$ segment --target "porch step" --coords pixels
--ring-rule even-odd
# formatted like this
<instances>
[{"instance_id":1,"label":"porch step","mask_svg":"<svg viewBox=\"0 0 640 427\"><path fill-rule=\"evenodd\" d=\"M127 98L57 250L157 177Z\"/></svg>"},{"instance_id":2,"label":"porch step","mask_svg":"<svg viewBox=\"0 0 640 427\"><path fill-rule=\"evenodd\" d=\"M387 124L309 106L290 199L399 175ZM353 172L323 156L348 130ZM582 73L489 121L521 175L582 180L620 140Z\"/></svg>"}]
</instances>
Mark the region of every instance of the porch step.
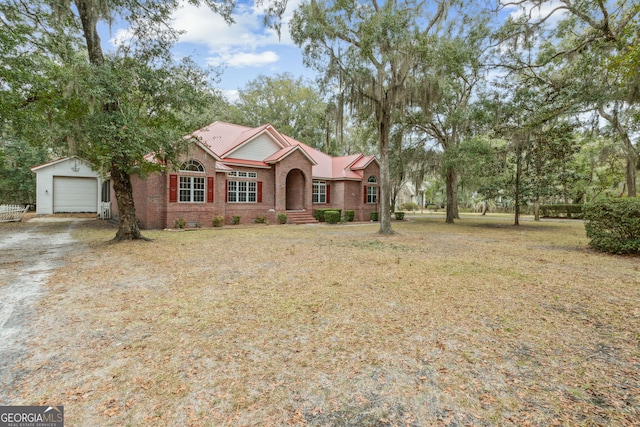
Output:
<instances>
[{"instance_id":1,"label":"porch step","mask_svg":"<svg viewBox=\"0 0 640 427\"><path fill-rule=\"evenodd\" d=\"M320 222L314 218L312 214L306 211L285 211L289 222L295 224L311 224Z\"/></svg>"}]
</instances>

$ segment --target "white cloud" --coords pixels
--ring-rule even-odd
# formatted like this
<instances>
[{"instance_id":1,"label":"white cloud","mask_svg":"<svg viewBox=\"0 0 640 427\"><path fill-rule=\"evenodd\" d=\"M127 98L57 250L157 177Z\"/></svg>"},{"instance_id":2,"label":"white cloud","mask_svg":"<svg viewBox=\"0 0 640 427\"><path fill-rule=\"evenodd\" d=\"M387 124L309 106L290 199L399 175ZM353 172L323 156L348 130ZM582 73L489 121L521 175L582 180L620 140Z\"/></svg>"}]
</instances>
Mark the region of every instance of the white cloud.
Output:
<instances>
[{"instance_id":1,"label":"white cloud","mask_svg":"<svg viewBox=\"0 0 640 427\"><path fill-rule=\"evenodd\" d=\"M222 17L205 7L196 7L186 3L174 13L174 27L185 32L181 37L180 41L205 46L211 56L207 61L213 65L221 65L231 67L259 67L277 62L280 57L272 50L264 50L271 45L289 46L294 45L289 35L288 26L294 11L300 0L289 2L282 19L282 29L280 38L275 30L264 27L262 12L263 8L259 8L254 5L240 5L233 15L234 23L230 25L226 23Z\"/></svg>"},{"instance_id":2,"label":"white cloud","mask_svg":"<svg viewBox=\"0 0 640 427\"><path fill-rule=\"evenodd\" d=\"M120 46L130 42L133 35L130 29L117 29L109 41L114 46Z\"/></svg>"},{"instance_id":3,"label":"white cloud","mask_svg":"<svg viewBox=\"0 0 640 427\"><path fill-rule=\"evenodd\" d=\"M240 99L238 90L223 90L223 95L230 103L234 103L238 101Z\"/></svg>"},{"instance_id":4,"label":"white cloud","mask_svg":"<svg viewBox=\"0 0 640 427\"><path fill-rule=\"evenodd\" d=\"M247 67L260 67L278 62L279 57L274 51L265 51L257 53L247 52L221 52L220 54L207 58L207 62L209 65L218 66L224 65L230 67L242 68Z\"/></svg>"}]
</instances>

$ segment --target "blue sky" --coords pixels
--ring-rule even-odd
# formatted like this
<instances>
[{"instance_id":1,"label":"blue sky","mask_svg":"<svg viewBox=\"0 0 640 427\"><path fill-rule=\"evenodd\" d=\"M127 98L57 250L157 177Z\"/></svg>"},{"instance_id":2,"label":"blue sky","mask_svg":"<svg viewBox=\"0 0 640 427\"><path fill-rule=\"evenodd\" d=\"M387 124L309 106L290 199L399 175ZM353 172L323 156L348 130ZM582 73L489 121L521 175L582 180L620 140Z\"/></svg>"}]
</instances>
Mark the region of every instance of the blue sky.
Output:
<instances>
[{"instance_id":1,"label":"blue sky","mask_svg":"<svg viewBox=\"0 0 640 427\"><path fill-rule=\"evenodd\" d=\"M300 4L300 0L290 0L283 17L283 22L280 38L274 30L264 27L263 23L262 8L254 7L252 1L248 4L244 2L238 6L234 14L235 24L229 25L218 15L206 7L197 7L186 4L174 13L173 28L185 31L174 51L177 57L189 56L204 66L209 65L220 67L222 74L217 86L228 94L229 98L234 99L237 90L242 88L250 81L261 75L271 76L287 72L296 77L300 76L313 79L315 72L303 65L301 50L290 39L288 24L296 7ZM115 30L110 40L112 44L126 29Z\"/></svg>"},{"instance_id":2,"label":"blue sky","mask_svg":"<svg viewBox=\"0 0 640 427\"><path fill-rule=\"evenodd\" d=\"M236 23L229 25L218 15L206 7L196 7L186 3L174 13L173 28L185 31L174 51L177 56L190 56L203 66L210 65L220 67L223 72L217 86L226 92L231 100L237 98L237 90L243 88L250 81L261 75L271 76L286 72L296 77L300 76L311 79L315 78L316 72L304 66L300 49L294 44L289 35L289 23L295 10L303 0L289 0L283 19L283 23L280 38L274 30L263 27L262 7L255 7L253 0L241 0L233 15ZM532 8L533 17L546 14L557 5L557 0L543 4L541 9ZM126 29L118 29L112 34L111 43ZM514 7L505 11L513 15L519 15L523 13Z\"/></svg>"}]
</instances>

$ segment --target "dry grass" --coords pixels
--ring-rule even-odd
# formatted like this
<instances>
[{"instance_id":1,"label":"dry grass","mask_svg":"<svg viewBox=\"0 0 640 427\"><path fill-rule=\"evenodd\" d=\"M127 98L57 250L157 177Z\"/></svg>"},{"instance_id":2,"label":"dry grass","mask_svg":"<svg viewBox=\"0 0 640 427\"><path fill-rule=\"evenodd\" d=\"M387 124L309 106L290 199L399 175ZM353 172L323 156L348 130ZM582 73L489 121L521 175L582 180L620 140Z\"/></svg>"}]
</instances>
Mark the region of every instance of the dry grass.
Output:
<instances>
[{"instance_id":1,"label":"dry grass","mask_svg":"<svg viewBox=\"0 0 640 427\"><path fill-rule=\"evenodd\" d=\"M201 230L193 232L147 232L153 242L105 243L115 231L84 224L76 234L88 248L70 260L52 277L48 296L41 304L29 357L18 369L22 372L13 403L65 404L67 426L112 425L258 426L285 425L347 426L637 425L640 418L640 258L603 255L587 249L583 226L580 222L527 223L515 229L508 222L467 219L449 227L439 219L414 219L393 225L398 234L388 237L378 236L377 225L265 226Z\"/></svg>"}]
</instances>

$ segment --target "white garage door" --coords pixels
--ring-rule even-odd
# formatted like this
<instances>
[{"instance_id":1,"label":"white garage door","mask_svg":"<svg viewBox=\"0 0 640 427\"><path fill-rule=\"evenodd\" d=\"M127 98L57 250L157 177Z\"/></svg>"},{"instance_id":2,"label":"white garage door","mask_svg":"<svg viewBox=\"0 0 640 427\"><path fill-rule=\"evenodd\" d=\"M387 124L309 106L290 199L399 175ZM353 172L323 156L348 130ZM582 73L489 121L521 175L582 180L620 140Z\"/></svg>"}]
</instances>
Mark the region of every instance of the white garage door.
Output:
<instances>
[{"instance_id":1,"label":"white garage door","mask_svg":"<svg viewBox=\"0 0 640 427\"><path fill-rule=\"evenodd\" d=\"M67 213L80 212L97 212L97 180L93 178L59 177L53 177L53 189L54 193L53 202L53 213L63 212Z\"/></svg>"}]
</instances>

